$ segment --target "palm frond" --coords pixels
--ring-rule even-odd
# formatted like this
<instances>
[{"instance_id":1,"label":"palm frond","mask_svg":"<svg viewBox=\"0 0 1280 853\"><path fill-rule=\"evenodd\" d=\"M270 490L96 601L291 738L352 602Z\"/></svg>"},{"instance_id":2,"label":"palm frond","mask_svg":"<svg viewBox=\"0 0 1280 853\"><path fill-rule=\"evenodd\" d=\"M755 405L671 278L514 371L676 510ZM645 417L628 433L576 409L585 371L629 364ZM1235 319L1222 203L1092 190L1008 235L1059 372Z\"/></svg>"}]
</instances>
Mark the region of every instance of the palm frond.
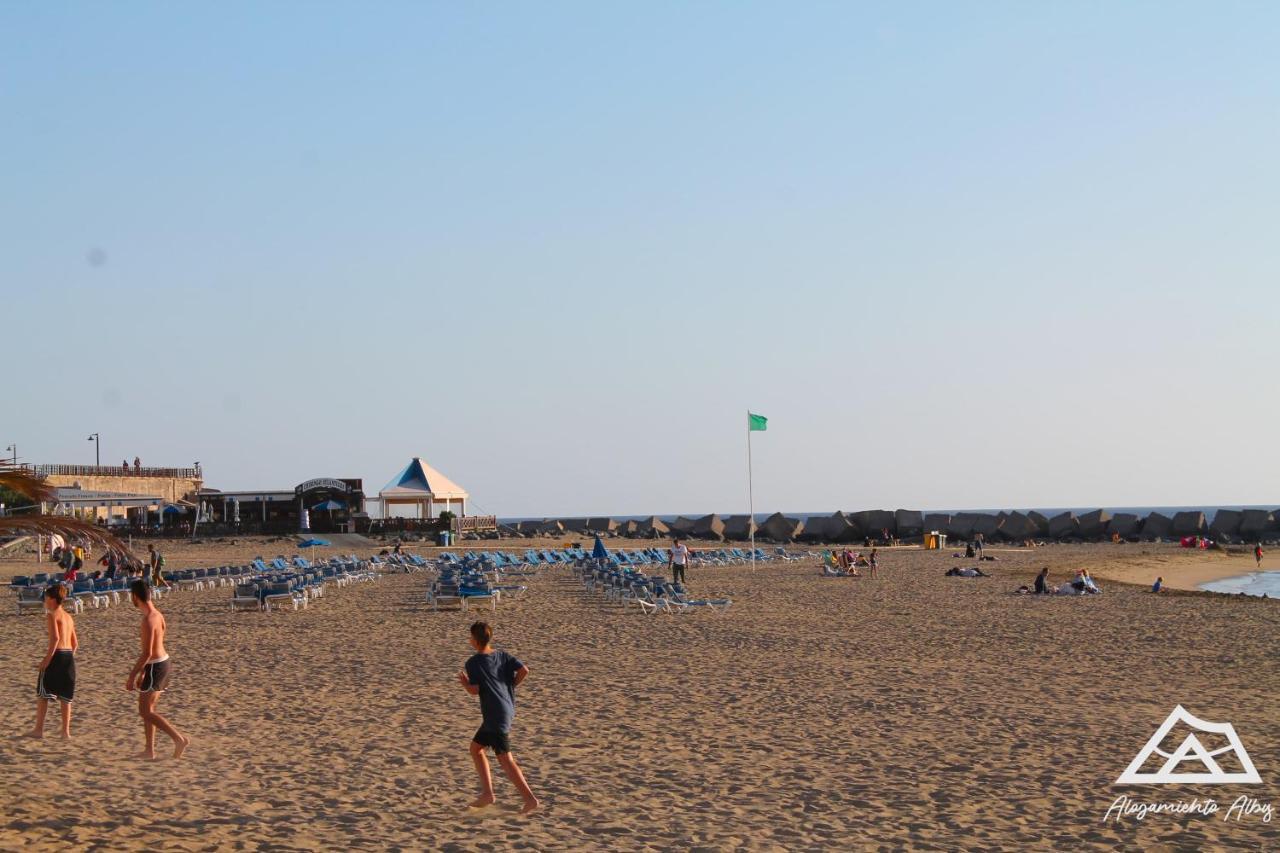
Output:
<instances>
[{"instance_id":1,"label":"palm frond","mask_svg":"<svg viewBox=\"0 0 1280 853\"><path fill-rule=\"evenodd\" d=\"M112 534L97 525L77 519L58 516L32 514L30 515L10 515L0 519L0 536L47 535L59 535L69 544L78 541L128 557L133 556L125 543Z\"/></svg>"},{"instance_id":2,"label":"palm frond","mask_svg":"<svg viewBox=\"0 0 1280 853\"><path fill-rule=\"evenodd\" d=\"M28 498L34 502L51 502L56 500L56 488L27 469L6 461L0 461L0 487L5 487Z\"/></svg>"}]
</instances>

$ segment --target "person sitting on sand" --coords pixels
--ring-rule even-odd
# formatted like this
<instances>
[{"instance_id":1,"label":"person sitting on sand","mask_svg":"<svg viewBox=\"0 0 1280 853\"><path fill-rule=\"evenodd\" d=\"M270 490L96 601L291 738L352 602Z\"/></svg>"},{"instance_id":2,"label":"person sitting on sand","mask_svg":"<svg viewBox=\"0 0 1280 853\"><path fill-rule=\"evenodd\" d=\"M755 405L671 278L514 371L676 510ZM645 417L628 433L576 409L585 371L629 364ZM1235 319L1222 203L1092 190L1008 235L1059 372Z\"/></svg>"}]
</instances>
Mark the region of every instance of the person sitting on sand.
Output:
<instances>
[{"instance_id":1,"label":"person sitting on sand","mask_svg":"<svg viewBox=\"0 0 1280 853\"><path fill-rule=\"evenodd\" d=\"M61 704L61 736L65 739L70 738L71 705L74 695L76 676L74 654L79 645L73 617L63 609L67 589L59 583L45 589L43 596L48 640L47 650L38 667L36 722L31 737L42 738L48 703L56 699Z\"/></svg>"},{"instance_id":2,"label":"person sitting on sand","mask_svg":"<svg viewBox=\"0 0 1280 853\"><path fill-rule=\"evenodd\" d=\"M469 805L473 808L484 808L496 802L489 765L484 749L492 748L503 770L522 796L524 803L522 812L527 814L538 807L539 802L532 792L510 749L509 733L515 710L515 689L528 675L529 669L515 657L505 652L491 648L493 630L486 622L475 622L470 628L469 642L475 652L457 677L467 693L480 697L482 723L470 745L470 753L480 780L481 795Z\"/></svg>"},{"instance_id":3,"label":"person sitting on sand","mask_svg":"<svg viewBox=\"0 0 1280 853\"><path fill-rule=\"evenodd\" d=\"M190 741L155 710L160 694L166 690L171 675L172 663L164 645L167 629L166 619L152 601L152 591L146 580L136 580L130 586L131 602L143 613L141 629L141 653L126 681L125 691L138 690L138 711L144 723L145 747L142 757L151 760L155 759L155 731L158 727L173 740L175 760L181 758Z\"/></svg>"},{"instance_id":4,"label":"person sitting on sand","mask_svg":"<svg viewBox=\"0 0 1280 853\"><path fill-rule=\"evenodd\" d=\"M1163 580L1162 576L1157 578L1152 587L1151 592L1156 593L1160 593L1163 586Z\"/></svg>"},{"instance_id":5,"label":"person sitting on sand","mask_svg":"<svg viewBox=\"0 0 1280 853\"><path fill-rule=\"evenodd\" d=\"M1037 594L1049 594L1051 591L1048 585L1048 577L1049 567L1045 566L1040 572L1035 579L1034 592Z\"/></svg>"}]
</instances>

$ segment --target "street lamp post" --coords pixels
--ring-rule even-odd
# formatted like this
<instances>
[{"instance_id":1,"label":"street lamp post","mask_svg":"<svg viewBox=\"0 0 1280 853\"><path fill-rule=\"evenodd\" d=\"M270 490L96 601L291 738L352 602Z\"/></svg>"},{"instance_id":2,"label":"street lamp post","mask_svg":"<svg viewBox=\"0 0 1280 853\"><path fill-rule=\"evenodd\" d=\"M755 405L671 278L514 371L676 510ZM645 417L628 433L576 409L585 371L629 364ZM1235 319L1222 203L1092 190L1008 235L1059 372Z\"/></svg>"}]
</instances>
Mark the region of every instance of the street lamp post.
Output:
<instances>
[{"instance_id":1,"label":"street lamp post","mask_svg":"<svg viewBox=\"0 0 1280 853\"><path fill-rule=\"evenodd\" d=\"M7 447L5 450L12 453L12 463L16 468L17 462L17 449L16 443Z\"/></svg>"},{"instance_id":2,"label":"street lamp post","mask_svg":"<svg viewBox=\"0 0 1280 853\"><path fill-rule=\"evenodd\" d=\"M100 458L100 438L99 433L95 432L86 439L95 443L95 451L96 467L101 467Z\"/></svg>"}]
</instances>

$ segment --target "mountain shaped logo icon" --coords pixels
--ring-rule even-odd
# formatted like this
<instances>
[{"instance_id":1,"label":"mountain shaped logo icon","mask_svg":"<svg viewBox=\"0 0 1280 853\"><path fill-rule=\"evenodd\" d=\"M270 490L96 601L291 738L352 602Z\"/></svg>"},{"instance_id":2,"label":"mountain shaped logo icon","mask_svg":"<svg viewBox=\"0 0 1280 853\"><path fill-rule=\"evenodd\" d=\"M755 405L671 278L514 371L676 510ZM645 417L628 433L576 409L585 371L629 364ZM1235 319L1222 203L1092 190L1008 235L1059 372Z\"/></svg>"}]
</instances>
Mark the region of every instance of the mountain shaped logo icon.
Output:
<instances>
[{"instance_id":1,"label":"mountain shaped logo icon","mask_svg":"<svg viewBox=\"0 0 1280 853\"><path fill-rule=\"evenodd\" d=\"M1232 724L1207 722L1194 716L1178 704L1114 784L1261 784L1261 779ZM1180 724L1192 730L1171 753L1161 750L1160 745L1174 728ZM1207 749L1197 733L1219 740L1224 737L1228 744L1212 750ZM1163 765L1153 772L1143 772L1143 768L1154 756L1165 759ZM1232 756L1241 769L1237 771L1224 770L1219 759ZM1177 768L1185 762L1198 763L1205 769L1192 772L1179 772Z\"/></svg>"}]
</instances>

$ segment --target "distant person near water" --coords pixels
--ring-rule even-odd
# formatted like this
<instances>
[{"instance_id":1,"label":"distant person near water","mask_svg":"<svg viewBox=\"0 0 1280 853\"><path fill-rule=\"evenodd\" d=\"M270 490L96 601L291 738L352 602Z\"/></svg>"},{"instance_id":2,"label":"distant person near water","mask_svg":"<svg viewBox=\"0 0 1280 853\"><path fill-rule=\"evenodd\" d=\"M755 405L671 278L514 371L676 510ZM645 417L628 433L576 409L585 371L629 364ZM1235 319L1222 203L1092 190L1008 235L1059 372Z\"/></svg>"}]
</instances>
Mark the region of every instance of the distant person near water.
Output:
<instances>
[{"instance_id":1,"label":"distant person near water","mask_svg":"<svg viewBox=\"0 0 1280 853\"><path fill-rule=\"evenodd\" d=\"M125 690L131 692L136 688L138 692L138 712L144 723L145 747L142 757L151 760L155 759L155 729L160 729L173 740L175 760L181 757L191 741L154 710L161 694L166 690L171 676L172 664L164 644L167 631L166 620L151 599L151 589L146 580L134 582L130 587L131 601L143 614L141 629L141 653L126 681Z\"/></svg>"},{"instance_id":2,"label":"distant person near water","mask_svg":"<svg viewBox=\"0 0 1280 853\"><path fill-rule=\"evenodd\" d=\"M457 677L467 693L480 698L482 722L470 745L470 751L480 782L480 796L469 805L473 808L485 808L496 801L486 748L491 748L507 776L519 792L524 802L522 813L533 812L539 805L511 751L509 734L515 711L515 688L528 676L529 670L521 661L506 652L494 650L491 645L493 630L486 622L476 622L471 625L469 643L476 653L467 660L464 669Z\"/></svg>"},{"instance_id":3,"label":"distant person near water","mask_svg":"<svg viewBox=\"0 0 1280 853\"><path fill-rule=\"evenodd\" d=\"M683 544L679 538L675 538L670 552L669 567L672 573L673 583L686 583L686 572L690 555L689 549Z\"/></svg>"},{"instance_id":4,"label":"distant person near water","mask_svg":"<svg viewBox=\"0 0 1280 853\"><path fill-rule=\"evenodd\" d=\"M1261 542L1259 542L1255 545L1254 554L1257 567L1260 569L1262 560L1264 555L1264 551Z\"/></svg>"},{"instance_id":5,"label":"distant person near water","mask_svg":"<svg viewBox=\"0 0 1280 853\"><path fill-rule=\"evenodd\" d=\"M76 676L74 654L79 647L73 617L63 609L67 588L61 584L54 584L44 591L43 602L46 613L48 644L44 657L38 665L39 675L37 683L37 705L35 726L31 734L33 738L43 738L48 702L58 700L61 708L61 736L65 739L70 738L71 705L74 695Z\"/></svg>"}]
</instances>

